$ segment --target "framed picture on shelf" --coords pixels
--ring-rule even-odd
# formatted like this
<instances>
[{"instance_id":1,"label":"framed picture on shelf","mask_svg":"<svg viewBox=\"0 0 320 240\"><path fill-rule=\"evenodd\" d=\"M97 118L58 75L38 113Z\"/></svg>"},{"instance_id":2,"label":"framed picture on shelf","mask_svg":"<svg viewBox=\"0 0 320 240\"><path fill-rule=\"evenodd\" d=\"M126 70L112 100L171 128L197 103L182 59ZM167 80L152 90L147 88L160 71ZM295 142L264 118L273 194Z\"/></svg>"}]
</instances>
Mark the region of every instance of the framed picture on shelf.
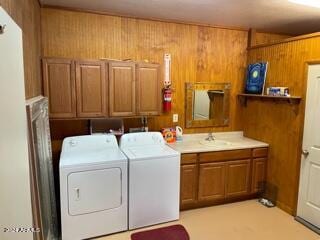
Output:
<instances>
[{"instance_id":1,"label":"framed picture on shelf","mask_svg":"<svg viewBox=\"0 0 320 240\"><path fill-rule=\"evenodd\" d=\"M259 94L263 95L265 86L268 63L266 62L259 62L257 63L249 64L247 70L247 75L246 82L245 93L250 94Z\"/></svg>"}]
</instances>

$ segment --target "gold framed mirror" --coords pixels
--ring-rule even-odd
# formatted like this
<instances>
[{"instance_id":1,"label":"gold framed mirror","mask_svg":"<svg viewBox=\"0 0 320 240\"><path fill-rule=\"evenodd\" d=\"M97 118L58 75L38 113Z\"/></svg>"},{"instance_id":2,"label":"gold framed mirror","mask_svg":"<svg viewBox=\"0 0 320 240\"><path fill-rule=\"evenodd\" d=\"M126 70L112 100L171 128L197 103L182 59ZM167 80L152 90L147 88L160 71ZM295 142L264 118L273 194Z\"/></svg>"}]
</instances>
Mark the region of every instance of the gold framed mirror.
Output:
<instances>
[{"instance_id":1,"label":"gold framed mirror","mask_svg":"<svg viewBox=\"0 0 320 240\"><path fill-rule=\"evenodd\" d=\"M224 126L228 126L229 122L230 97L230 93L231 83L202 83L186 83L185 88L185 94L186 99L185 104L185 110L186 128L203 127Z\"/></svg>"}]
</instances>

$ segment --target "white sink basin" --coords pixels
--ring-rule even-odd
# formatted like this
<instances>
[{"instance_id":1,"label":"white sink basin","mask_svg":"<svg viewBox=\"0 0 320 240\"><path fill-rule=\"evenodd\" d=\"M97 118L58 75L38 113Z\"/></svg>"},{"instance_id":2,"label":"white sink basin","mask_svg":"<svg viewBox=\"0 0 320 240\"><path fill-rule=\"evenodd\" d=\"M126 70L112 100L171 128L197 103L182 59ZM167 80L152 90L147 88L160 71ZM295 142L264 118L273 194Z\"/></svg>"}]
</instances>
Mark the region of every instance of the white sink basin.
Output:
<instances>
[{"instance_id":1,"label":"white sink basin","mask_svg":"<svg viewBox=\"0 0 320 240\"><path fill-rule=\"evenodd\" d=\"M206 140L201 140L199 143L206 146L217 147L222 146L226 146L231 145L231 143L227 141L223 140L210 140L212 141Z\"/></svg>"}]
</instances>

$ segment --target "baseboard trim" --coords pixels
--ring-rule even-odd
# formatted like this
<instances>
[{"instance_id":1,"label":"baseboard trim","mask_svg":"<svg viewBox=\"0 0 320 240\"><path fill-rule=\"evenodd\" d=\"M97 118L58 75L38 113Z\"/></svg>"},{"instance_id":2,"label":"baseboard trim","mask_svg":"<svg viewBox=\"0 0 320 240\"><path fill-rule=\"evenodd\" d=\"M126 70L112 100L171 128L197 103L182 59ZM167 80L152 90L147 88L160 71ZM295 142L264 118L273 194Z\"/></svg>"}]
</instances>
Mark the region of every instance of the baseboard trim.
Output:
<instances>
[{"instance_id":1,"label":"baseboard trim","mask_svg":"<svg viewBox=\"0 0 320 240\"><path fill-rule=\"evenodd\" d=\"M306 221L300 217L296 216L298 217L295 217L295 220L302 224L311 230L320 235L320 228L317 227Z\"/></svg>"}]
</instances>

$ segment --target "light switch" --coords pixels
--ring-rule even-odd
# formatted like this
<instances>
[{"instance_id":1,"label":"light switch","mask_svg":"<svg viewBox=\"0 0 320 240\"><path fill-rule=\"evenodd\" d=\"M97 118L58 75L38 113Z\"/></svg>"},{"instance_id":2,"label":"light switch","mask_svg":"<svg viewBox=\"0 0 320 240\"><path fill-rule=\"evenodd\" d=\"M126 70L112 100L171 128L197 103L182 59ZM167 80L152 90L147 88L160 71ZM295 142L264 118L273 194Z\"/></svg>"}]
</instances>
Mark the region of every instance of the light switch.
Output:
<instances>
[{"instance_id":1,"label":"light switch","mask_svg":"<svg viewBox=\"0 0 320 240\"><path fill-rule=\"evenodd\" d=\"M174 123L178 122L178 114L173 114L173 121Z\"/></svg>"}]
</instances>

